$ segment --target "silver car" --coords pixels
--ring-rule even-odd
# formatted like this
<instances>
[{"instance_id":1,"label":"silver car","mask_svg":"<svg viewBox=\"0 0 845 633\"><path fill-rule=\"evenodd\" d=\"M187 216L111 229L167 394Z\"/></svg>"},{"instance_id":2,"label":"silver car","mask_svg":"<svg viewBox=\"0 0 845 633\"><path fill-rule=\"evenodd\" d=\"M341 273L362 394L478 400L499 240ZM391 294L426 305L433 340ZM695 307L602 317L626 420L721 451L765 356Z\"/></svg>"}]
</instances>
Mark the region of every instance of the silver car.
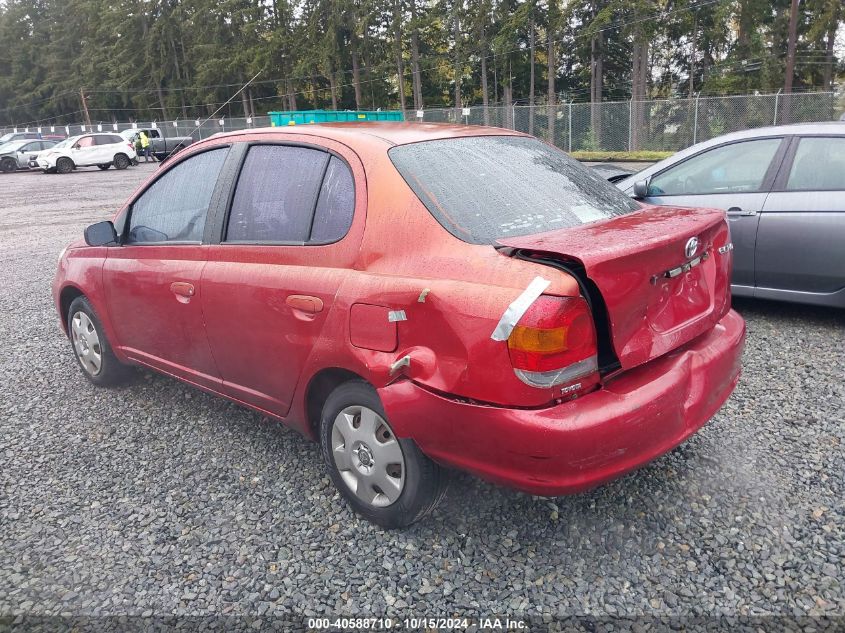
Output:
<instances>
[{"instance_id":1,"label":"silver car","mask_svg":"<svg viewBox=\"0 0 845 633\"><path fill-rule=\"evenodd\" d=\"M36 155L40 151L53 147L56 143L55 141L35 139L37 140L26 139L12 141L3 145L0 149L0 171L5 172L12 172L18 169L30 169L30 158Z\"/></svg>"},{"instance_id":2,"label":"silver car","mask_svg":"<svg viewBox=\"0 0 845 633\"><path fill-rule=\"evenodd\" d=\"M647 203L681 206L714 207L726 210L731 230L734 255L732 290L735 295L840 307L845 307L845 123L834 122L768 127L733 133L697 144L615 184L626 193Z\"/></svg>"}]
</instances>

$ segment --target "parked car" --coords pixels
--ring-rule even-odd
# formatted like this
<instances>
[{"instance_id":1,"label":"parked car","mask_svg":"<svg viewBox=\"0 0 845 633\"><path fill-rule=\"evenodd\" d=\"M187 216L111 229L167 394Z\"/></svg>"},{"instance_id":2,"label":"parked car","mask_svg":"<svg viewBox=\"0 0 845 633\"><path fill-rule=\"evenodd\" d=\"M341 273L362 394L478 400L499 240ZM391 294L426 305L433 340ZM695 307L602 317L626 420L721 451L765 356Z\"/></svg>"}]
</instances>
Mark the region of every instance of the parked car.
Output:
<instances>
[{"instance_id":1,"label":"parked car","mask_svg":"<svg viewBox=\"0 0 845 633\"><path fill-rule=\"evenodd\" d=\"M95 385L111 385L125 378L126 363L150 367L283 421L319 442L331 479L353 508L369 519L388 527L407 526L433 509L445 489L448 465L536 495L562 495L590 488L649 462L694 434L722 405L738 381L745 325L730 307L730 235L722 210L643 207L562 152L530 136L496 128L375 123L264 129L226 134L196 143L160 167L111 220L95 224L61 255L53 286L56 309L82 372Z\"/></svg>"},{"instance_id":2,"label":"parked car","mask_svg":"<svg viewBox=\"0 0 845 633\"><path fill-rule=\"evenodd\" d=\"M41 138L41 134L36 132L12 132L0 136L0 146L11 141L39 139Z\"/></svg>"},{"instance_id":3,"label":"parked car","mask_svg":"<svg viewBox=\"0 0 845 633\"><path fill-rule=\"evenodd\" d=\"M8 173L20 169L28 169L30 166L30 159L40 151L46 149L53 147L56 143L52 141L36 140L19 140L12 141L0 147L0 171Z\"/></svg>"},{"instance_id":4,"label":"parked car","mask_svg":"<svg viewBox=\"0 0 845 633\"><path fill-rule=\"evenodd\" d=\"M158 160L162 161L172 154L192 144L194 140L189 136L168 136L161 130L157 128L146 128L142 129L132 129L121 132L122 137L134 145L140 132L145 132L150 141L151 152Z\"/></svg>"},{"instance_id":5,"label":"parked car","mask_svg":"<svg viewBox=\"0 0 845 633\"><path fill-rule=\"evenodd\" d=\"M635 172L627 168L611 163L599 163L597 164L590 165L590 168L594 170L604 178L613 184L626 178Z\"/></svg>"},{"instance_id":6,"label":"parked car","mask_svg":"<svg viewBox=\"0 0 845 633\"><path fill-rule=\"evenodd\" d=\"M136 157L135 148L118 134L98 133L71 137L57 144L50 150L40 153L37 159L37 165L46 173L54 173L66 174L79 167L90 166L98 166L102 171L113 165L118 171L127 168Z\"/></svg>"},{"instance_id":7,"label":"parked car","mask_svg":"<svg viewBox=\"0 0 845 633\"><path fill-rule=\"evenodd\" d=\"M845 145L845 124L832 122L768 127L733 133L693 146L618 183L619 189L648 203L719 208L727 211L735 249L732 288L735 295L840 307L845 307Z\"/></svg>"}]
</instances>

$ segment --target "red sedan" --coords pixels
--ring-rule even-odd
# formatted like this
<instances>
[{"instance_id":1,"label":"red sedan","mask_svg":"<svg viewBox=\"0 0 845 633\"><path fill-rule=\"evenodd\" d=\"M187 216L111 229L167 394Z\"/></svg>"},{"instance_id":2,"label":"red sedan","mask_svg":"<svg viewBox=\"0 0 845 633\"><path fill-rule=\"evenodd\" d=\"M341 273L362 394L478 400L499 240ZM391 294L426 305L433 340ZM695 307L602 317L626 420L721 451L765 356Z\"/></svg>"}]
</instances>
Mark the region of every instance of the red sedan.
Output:
<instances>
[{"instance_id":1,"label":"red sedan","mask_svg":"<svg viewBox=\"0 0 845 633\"><path fill-rule=\"evenodd\" d=\"M585 490L645 464L690 437L720 408L738 381L745 326L730 306L731 241L722 210L650 207L635 202L560 151L532 137L500 129L419 124L341 124L243 131L214 137L185 149L136 191L112 221L95 224L61 256L53 288L56 307L84 375L98 386L123 380L129 365L147 366L281 420L319 442L332 480L356 511L385 527L405 526L425 516L443 496L447 466L537 495L560 495Z\"/></svg>"}]
</instances>

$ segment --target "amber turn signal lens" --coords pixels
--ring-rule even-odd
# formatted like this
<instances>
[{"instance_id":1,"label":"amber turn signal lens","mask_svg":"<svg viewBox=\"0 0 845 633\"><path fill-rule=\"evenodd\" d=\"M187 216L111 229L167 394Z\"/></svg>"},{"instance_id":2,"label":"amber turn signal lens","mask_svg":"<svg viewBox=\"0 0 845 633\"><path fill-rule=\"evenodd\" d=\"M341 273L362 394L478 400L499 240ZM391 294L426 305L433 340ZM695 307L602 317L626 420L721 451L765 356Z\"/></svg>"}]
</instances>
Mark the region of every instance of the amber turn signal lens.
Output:
<instances>
[{"instance_id":1,"label":"amber turn signal lens","mask_svg":"<svg viewBox=\"0 0 845 633\"><path fill-rule=\"evenodd\" d=\"M566 350L567 328L561 327L550 329L542 329L518 325L513 329L508 342L509 348L527 352L550 353Z\"/></svg>"}]
</instances>

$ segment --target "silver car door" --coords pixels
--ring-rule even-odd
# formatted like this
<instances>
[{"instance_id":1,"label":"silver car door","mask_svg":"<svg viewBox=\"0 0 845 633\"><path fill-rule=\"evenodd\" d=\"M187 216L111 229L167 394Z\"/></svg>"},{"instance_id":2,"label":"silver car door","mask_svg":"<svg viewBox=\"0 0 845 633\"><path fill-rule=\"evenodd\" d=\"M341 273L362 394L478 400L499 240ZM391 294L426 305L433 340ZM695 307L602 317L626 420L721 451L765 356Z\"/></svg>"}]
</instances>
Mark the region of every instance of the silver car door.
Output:
<instances>
[{"instance_id":1,"label":"silver car door","mask_svg":"<svg viewBox=\"0 0 845 633\"><path fill-rule=\"evenodd\" d=\"M731 142L707 149L667 168L652 177L649 182L649 197L644 201L652 204L720 208L727 212L734 250L732 282L736 293L752 294L754 285L754 262L758 223L769 189L786 150L787 142L780 136Z\"/></svg>"},{"instance_id":2,"label":"silver car door","mask_svg":"<svg viewBox=\"0 0 845 633\"><path fill-rule=\"evenodd\" d=\"M839 136L808 136L797 139L787 156L786 161L764 206L758 231L755 275L758 288L815 293L832 293L845 287L845 175L845 135Z\"/></svg>"}]
</instances>

